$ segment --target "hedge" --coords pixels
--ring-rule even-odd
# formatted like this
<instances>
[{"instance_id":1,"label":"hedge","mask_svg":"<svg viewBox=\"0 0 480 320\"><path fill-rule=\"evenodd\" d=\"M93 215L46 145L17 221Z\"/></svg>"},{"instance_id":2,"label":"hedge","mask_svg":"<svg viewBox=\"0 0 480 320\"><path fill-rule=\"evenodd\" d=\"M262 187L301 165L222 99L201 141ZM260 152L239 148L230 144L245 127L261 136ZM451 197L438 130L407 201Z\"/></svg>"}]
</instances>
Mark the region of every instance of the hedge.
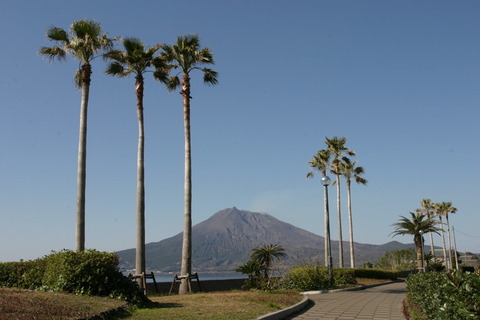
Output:
<instances>
[{"instance_id":1,"label":"hedge","mask_svg":"<svg viewBox=\"0 0 480 320\"><path fill-rule=\"evenodd\" d=\"M76 252L68 250L64 250L59 252L55 252L42 258L28 261L0 263L0 287L14 287L26 289L90 295L107 296L132 302L140 301L142 297L136 284L131 281L118 270L119 259L117 255L110 253L91 250Z\"/></svg>"},{"instance_id":2,"label":"hedge","mask_svg":"<svg viewBox=\"0 0 480 320\"><path fill-rule=\"evenodd\" d=\"M330 289L328 282L328 271L326 267L312 266L293 267L283 276L279 283L279 288L286 290L297 290L304 291ZM340 286L356 284L355 275L353 269L339 268L334 268L333 271L335 286Z\"/></svg>"},{"instance_id":3,"label":"hedge","mask_svg":"<svg viewBox=\"0 0 480 320\"><path fill-rule=\"evenodd\" d=\"M410 275L407 279L408 302L419 308L423 314L428 315L428 319L435 320L442 320L446 319L453 320L480 319L480 275L472 273L456 273L448 274L437 272L431 272L427 273L419 273L414 275ZM413 320L423 319L416 317L415 312L410 312L410 315Z\"/></svg>"}]
</instances>

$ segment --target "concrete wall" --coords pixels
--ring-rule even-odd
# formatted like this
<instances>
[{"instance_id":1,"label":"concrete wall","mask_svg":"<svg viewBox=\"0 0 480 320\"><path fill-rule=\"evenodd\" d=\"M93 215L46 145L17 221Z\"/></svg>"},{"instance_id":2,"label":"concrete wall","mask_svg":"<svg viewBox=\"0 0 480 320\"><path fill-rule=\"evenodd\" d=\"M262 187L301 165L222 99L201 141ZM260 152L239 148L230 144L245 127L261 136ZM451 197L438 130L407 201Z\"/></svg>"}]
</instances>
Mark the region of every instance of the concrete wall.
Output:
<instances>
[{"instance_id":1,"label":"concrete wall","mask_svg":"<svg viewBox=\"0 0 480 320\"><path fill-rule=\"evenodd\" d=\"M192 292L199 292L201 287L201 292L223 291L240 290L245 283L246 279L238 279L216 280L200 280L199 285L196 279L192 279L191 282ZM172 282L157 282L158 294L168 294L172 285ZM154 283L147 283L147 292L149 295L153 295L157 294ZM176 281L173 288L172 293L178 293L179 281Z\"/></svg>"}]
</instances>

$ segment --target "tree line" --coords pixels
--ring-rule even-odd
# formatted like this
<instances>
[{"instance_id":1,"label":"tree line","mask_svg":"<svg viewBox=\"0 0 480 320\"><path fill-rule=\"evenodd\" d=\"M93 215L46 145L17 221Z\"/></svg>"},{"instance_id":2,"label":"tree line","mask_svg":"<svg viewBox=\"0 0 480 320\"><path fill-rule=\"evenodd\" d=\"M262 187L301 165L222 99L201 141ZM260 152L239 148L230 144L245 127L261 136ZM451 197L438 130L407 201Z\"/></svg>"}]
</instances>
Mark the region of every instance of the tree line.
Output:
<instances>
[{"instance_id":1,"label":"tree line","mask_svg":"<svg viewBox=\"0 0 480 320\"><path fill-rule=\"evenodd\" d=\"M68 55L80 61L80 65L74 76L75 84L81 92L79 138L77 174L76 227L76 251L85 251L85 210L87 130L87 118L89 102L89 93L92 71L91 60L102 56L107 62L105 73L120 78L134 75L135 81L136 106L138 125L136 212L136 274L145 273L145 226L144 141L144 107L143 103L145 74L150 73L170 91L180 88L180 93L183 97L185 161L184 182L184 224L181 273L185 277L192 273L192 258L191 231L192 227L191 152L190 116L191 84L192 71L199 70L203 75L204 84L213 85L218 84L218 74L215 70L203 66L215 64L211 48L200 46L199 35L179 35L175 44L156 44L150 47L145 46L142 40L134 37L114 38L103 32L100 23L92 20L81 19L73 22L67 30L53 26L46 31L47 39L55 43L50 47L41 47L39 53L51 62L55 60L63 61ZM181 280L180 293L187 293L187 280ZM121 49L114 49L117 42L121 42Z\"/></svg>"},{"instance_id":2,"label":"tree line","mask_svg":"<svg viewBox=\"0 0 480 320\"><path fill-rule=\"evenodd\" d=\"M367 185L367 180L361 176L364 174L364 168L357 165L357 161L352 161L350 157L357 156L355 151L346 146L347 138L334 136L333 138L325 138L326 148L318 151L309 163L310 168L314 171L307 172L306 178L313 178L315 170L320 172L324 178L328 170L337 177L333 184L336 185L337 195L337 212L338 222L339 244L339 267L344 268L342 225L340 191L341 177L345 178L347 189L347 201L349 224L350 248L350 264L351 268L355 268L355 259L353 233L353 224L351 200L351 183L353 179L358 184ZM330 240L330 234L328 223L325 223L325 263L327 266L327 253ZM328 219L326 210L325 212L325 222Z\"/></svg>"},{"instance_id":3,"label":"tree line","mask_svg":"<svg viewBox=\"0 0 480 320\"><path fill-rule=\"evenodd\" d=\"M423 199L420 203L421 207L410 213L410 218L402 216L400 220L393 224L394 230L390 235L413 235L416 250L417 270L424 270L424 257L423 252L424 240L423 236L429 232L430 238L430 244L431 254L434 262L437 262L433 238L433 233L439 234L442 240L443 258L447 271L453 269L453 258L457 262L456 267L458 270L458 257L452 257L452 250L456 256L457 251L452 249L451 231L449 218L449 214L457 212L457 208L453 207L452 202L445 202L435 203L428 199ZM445 234L447 234L448 244L448 252L445 238ZM445 218L446 223L443 222L443 218ZM446 231L444 227L446 225Z\"/></svg>"}]
</instances>

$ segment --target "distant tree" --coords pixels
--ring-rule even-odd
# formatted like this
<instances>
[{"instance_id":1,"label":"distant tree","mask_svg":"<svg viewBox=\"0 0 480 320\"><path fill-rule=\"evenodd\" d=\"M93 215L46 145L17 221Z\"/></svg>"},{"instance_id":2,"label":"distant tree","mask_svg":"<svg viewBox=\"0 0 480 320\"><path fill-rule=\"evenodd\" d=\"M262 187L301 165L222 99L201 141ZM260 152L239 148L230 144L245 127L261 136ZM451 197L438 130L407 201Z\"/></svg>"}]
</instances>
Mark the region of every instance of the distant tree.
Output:
<instances>
[{"instance_id":1,"label":"distant tree","mask_svg":"<svg viewBox=\"0 0 480 320\"><path fill-rule=\"evenodd\" d=\"M353 178L357 184L367 185L367 180L361 176L364 174L364 168L360 166L356 166L357 161L352 162L348 157L343 157L339 167L341 173L346 180L347 190L347 200L349 223L350 247L350 262L351 268L355 268L355 255L354 251L353 228L353 223L351 203L351 181Z\"/></svg>"},{"instance_id":2,"label":"distant tree","mask_svg":"<svg viewBox=\"0 0 480 320\"><path fill-rule=\"evenodd\" d=\"M257 282L262 272L262 267L258 262L251 260L249 260L249 261L235 270L237 272L248 275L248 280L247 287L249 288L253 288L257 287Z\"/></svg>"},{"instance_id":3,"label":"distant tree","mask_svg":"<svg viewBox=\"0 0 480 320\"><path fill-rule=\"evenodd\" d=\"M420 203L420 204L423 208L417 209L417 211L425 214L428 218L433 217L434 213L434 203L432 203L430 199L422 199ZM434 261L435 259L435 252L433 238L433 233L430 233L430 243L431 253L433 257Z\"/></svg>"},{"instance_id":4,"label":"distant tree","mask_svg":"<svg viewBox=\"0 0 480 320\"><path fill-rule=\"evenodd\" d=\"M184 229L183 234L182 257L181 275L184 276L191 274L192 264L192 237L191 233L192 225L191 198L192 200L191 171L191 135L190 124L191 76L191 71L198 70L203 73L203 80L205 84L214 85L218 83L218 73L210 68L199 67L202 65L214 64L214 58L209 48L200 48L200 43L198 35L177 36L177 42L173 45L162 45L164 52L160 55L167 63L172 63L174 69L179 69L179 73L169 78L167 82L167 88L172 91L181 86L180 93L183 97L184 123L185 149L185 161L184 194L185 201L184 210ZM187 280L182 280L179 291L180 294L184 294L188 291ZM182 75L182 80L178 79L180 74Z\"/></svg>"},{"instance_id":5,"label":"distant tree","mask_svg":"<svg viewBox=\"0 0 480 320\"><path fill-rule=\"evenodd\" d=\"M380 258L376 266L377 268L385 270L400 271L405 271L414 270L416 266L416 254L415 249L411 249L397 250L387 251L384 256Z\"/></svg>"},{"instance_id":6,"label":"distant tree","mask_svg":"<svg viewBox=\"0 0 480 320\"><path fill-rule=\"evenodd\" d=\"M335 182L337 189L337 213L338 217L339 239L339 265L342 269L344 267L343 250L342 223L341 219L340 184L340 177L341 173L340 169L341 157L345 154L351 156L355 156L355 152L349 149L346 145L347 138L344 137L340 138L336 136L332 138L326 138L325 142L327 146L327 149L333 157L333 159L330 165L331 172L335 174L336 178Z\"/></svg>"},{"instance_id":7,"label":"distant tree","mask_svg":"<svg viewBox=\"0 0 480 320\"><path fill-rule=\"evenodd\" d=\"M413 235L416 249L417 257L417 266L418 270L423 270L423 263L422 254L423 256L422 239L424 233L434 232L438 234L438 230L439 230L436 226L436 222L433 218L429 218L425 215L419 212L415 213L411 212L411 219L401 216L399 222L393 224L395 230L390 234L394 236L401 235Z\"/></svg>"},{"instance_id":8,"label":"distant tree","mask_svg":"<svg viewBox=\"0 0 480 320\"><path fill-rule=\"evenodd\" d=\"M166 70L164 61L159 57L155 57L156 52L160 49L160 45L155 45L147 49L141 39L128 37L123 40L124 51L120 50L112 50L104 54L105 58L112 61L107 65L106 73L110 75L122 78L133 74L135 77L135 88L138 129L137 168L137 194L136 217L137 221L136 230L136 272L140 274L145 272L145 212L144 151L145 130L144 129L144 106L143 102L144 92L144 74L147 72L153 72L153 68L160 70ZM162 80L166 81L165 73ZM143 281L139 283L143 286Z\"/></svg>"},{"instance_id":9,"label":"distant tree","mask_svg":"<svg viewBox=\"0 0 480 320\"><path fill-rule=\"evenodd\" d=\"M280 245L276 244L270 244L260 247L253 248L251 254L251 260L259 264L260 265L264 275L264 278L268 280L270 276L271 267L275 259L280 259L286 257L285 249Z\"/></svg>"},{"instance_id":10,"label":"distant tree","mask_svg":"<svg viewBox=\"0 0 480 320\"><path fill-rule=\"evenodd\" d=\"M62 28L52 27L47 30L47 38L52 41L57 45L50 47L41 47L40 54L47 57L50 62L56 59L60 61L66 59L66 55L71 55L80 61L80 67L75 74L75 83L77 87L81 89L80 120L77 176L76 231L76 251L85 251L85 201L86 179L86 155L87 133L87 112L88 108L89 92L92 70L91 62L99 51L112 49L115 39L109 38L107 34L102 34L102 30L99 23L91 20L76 20L70 26L70 34Z\"/></svg>"},{"instance_id":11,"label":"distant tree","mask_svg":"<svg viewBox=\"0 0 480 320\"><path fill-rule=\"evenodd\" d=\"M447 226L447 235L449 247L448 254L449 261L446 265L448 270L452 269L452 250L451 239L450 230L449 217L449 213L456 213L457 209L456 208L452 206L452 202L442 202L437 204L436 205L436 211L441 223L442 229L442 233L444 233L443 228L442 216L443 217L445 217ZM445 255L445 259L447 259L446 255ZM444 252L445 254L445 249L444 248Z\"/></svg>"}]
</instances>

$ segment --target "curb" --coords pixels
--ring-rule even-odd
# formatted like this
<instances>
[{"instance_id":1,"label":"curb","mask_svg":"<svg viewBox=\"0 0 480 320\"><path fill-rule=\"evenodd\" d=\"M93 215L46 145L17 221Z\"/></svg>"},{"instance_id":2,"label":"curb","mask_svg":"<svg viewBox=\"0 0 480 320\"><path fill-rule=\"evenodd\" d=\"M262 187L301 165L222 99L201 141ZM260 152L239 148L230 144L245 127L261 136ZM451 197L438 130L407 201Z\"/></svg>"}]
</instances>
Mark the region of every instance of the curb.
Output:
<instances>
[{"instance_id":1,"label":"curb","mask_svg":"<svg viewBox=\"0 0 480 320\"><path fill-rule=\"evenodd\" d=\"M256 320L279 320L284 319L288 316L290 315L298 312L305 308L311 303L311 301L308 297L304 297L303 300L296 304L290 307L271 313L256 318Z\"/></svg>"},{"instance_id":2,"label":"curb","mask_svg":"<svg viewBox=\"0 0 480 320\"><path fill-rule=\"evenodd\" d=\"M345 288L339 289L328 290L310 291L302 292L300 293L304 295L323 294L336 292L349 291L357 291L375 287L399 282L404 282L404 280L393 280L395 281L391 281L374 284L358 286L358 287Z\"/></svg>"}]
</instances>

